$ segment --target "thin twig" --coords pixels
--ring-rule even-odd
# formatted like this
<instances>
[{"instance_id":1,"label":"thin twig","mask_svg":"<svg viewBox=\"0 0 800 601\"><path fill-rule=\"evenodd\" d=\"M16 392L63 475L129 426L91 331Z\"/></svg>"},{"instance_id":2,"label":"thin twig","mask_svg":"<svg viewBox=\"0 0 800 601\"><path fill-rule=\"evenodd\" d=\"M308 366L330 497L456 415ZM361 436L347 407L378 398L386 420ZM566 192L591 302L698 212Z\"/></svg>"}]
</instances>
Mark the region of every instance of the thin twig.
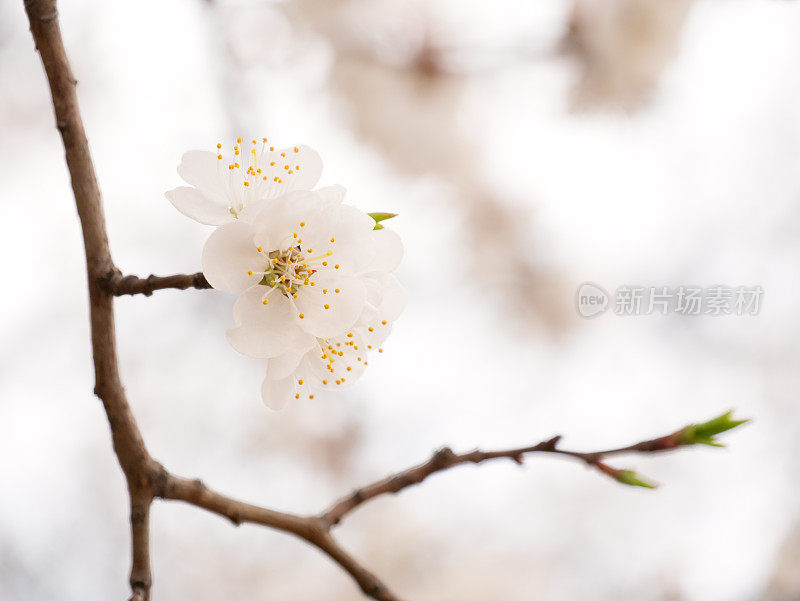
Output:
<instances>
[{"instance_id":1,"label":"thin twig","mask_svg":"<svg viewBox=\"0 0 800 601\"><path fill-rule=\"evenodd\" d=\"M428 461L386 477L366 486L357 489L336 502L319 516L322 521L330 526L336 525L349 513L366 502L384 494L395 494L411 486L419 484L431 475L462 464L471 463L476 464L495 459L509 459L519 464L523 464L525 456L535 453L547 453L567 456L580 460L605 474L613 477L619 471L603 464L601 460L608 456L626 453L651 453L675 449L682 445L678 437L680 430L669 435L644 441L631 445L608 450L592 452L579 452L557 448L561 436L556 436L532 446L504 450L490 451L476 450L456 455L448 446L436 451Z\"/></svg>"},{"instance_id":2,"label":"thin twig","mask_svg":"<svg viewBox=\"0 0 800 601\"><path fill-rule=\"evenodd\" d=\"M151 296L155 290L172 289L185 290L189 288L200 289L211 289L210 285L202 272L191 274L178 274L166 276L150 275L144 279L134 275L123 275L117 271L112 271L103 279L102 284L107 291L115 296L142 294L146 296Z\"/></svg>"}]
</instances>

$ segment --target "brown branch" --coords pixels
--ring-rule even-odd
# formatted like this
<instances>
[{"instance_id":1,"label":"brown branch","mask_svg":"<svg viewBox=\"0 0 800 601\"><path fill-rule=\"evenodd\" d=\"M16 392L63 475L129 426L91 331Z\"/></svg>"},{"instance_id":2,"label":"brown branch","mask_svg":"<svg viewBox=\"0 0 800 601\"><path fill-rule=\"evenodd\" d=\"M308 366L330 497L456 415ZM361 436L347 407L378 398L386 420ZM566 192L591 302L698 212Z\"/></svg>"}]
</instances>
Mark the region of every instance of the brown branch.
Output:
<instances>
[{"instance_id":1,"label":"brown branch","mask_svg":"<svg viewBox=\"0 0 800 601\"><path fill-rule=\"evenodd\" d=\"M151 497L148 477L151 460L126 399L118 374L113 306L113 298L102 288L101 279L106 274L115 270L109 248L100 193L79 109L75 87L77 83L71 72L59 29L57 8L54 0L26 0L25 7L30 23L30 29L45 70L51 91L57 127L61 135L83 235L88 276L92 348L95 374L95 392L102 402L110 425L114 450L126 478L131 501L131 519L134 561L131 576L134 600L148 601L150 580L147 542L147 510Z\"/></svg>"},{"instance_id":2,"label":"brown branch","mask_svg":"<svg viewBox=\"0 0 800 601\"><path fill-rule=\"evenodd\" d=\"M556 436L532 446L504 450L490 451L476 450L458 455L447 447L440 449L426 462L391 475L354 491L336 502L319 516L322 521L330 527L336 525L349 513L364 503L384 494L395 494L411 486L419 484L433 474L449 469L458 465L470 463L476 464L495 459L509 459L519 464L523 464L525 456L536 453L548 453L566 456L578 459L605 474L616 478L620 471L605 465L602 461L606 456L627 453L650 453L671 450L683 445L679 438L680 430L669 435L644 441L631 445L608 450L592 452L580 452L561 449L557 447L561 436Z\"/></svg>"},{"instance_id":3,"label":"brown branch","mask_svg":"<svg viewBox=\"0 0 800 601\"><path fill-rule=\"evenodd\" d=\"M185 290L189 288L200 289L211 289L210 285L202 272L191 274L178 274L167 276L150 275L144 279L134 275L123 276L119 271L110 271L103 280L102 284L106 291L115 296L142 294L146 296L151 296L155 290L172 289Z\"/></svg>"},{"instance_id":4,"label":"brown branch","mask_svg":"<svg viewBox=\"0 0 800 601\"><path fill-rule=\"evenodd\" d=\"M362 566L344 550L330 534L328 525L318 518L311 516L302 516L273 510L236 500L211 490L201 480L188 480L164 472L163 485L159 487L158 496L167 499L183 501L224 517L236 525L243 523L250 523L262 525L296 535L322 551L343 568L359 586L364 594L377 601L401 601L377 577Z\"/></svg>"}]
</instances>

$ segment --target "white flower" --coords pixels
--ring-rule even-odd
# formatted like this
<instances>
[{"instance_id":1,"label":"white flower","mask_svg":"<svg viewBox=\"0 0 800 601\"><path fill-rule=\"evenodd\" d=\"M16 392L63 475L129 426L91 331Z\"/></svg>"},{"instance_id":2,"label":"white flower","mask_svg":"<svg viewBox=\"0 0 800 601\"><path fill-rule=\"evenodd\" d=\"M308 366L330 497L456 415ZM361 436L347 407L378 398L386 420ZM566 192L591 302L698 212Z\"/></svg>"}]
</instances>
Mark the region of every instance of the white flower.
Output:
<instances>
[{"instance_id":1,"label":"white flower","mask_svg":"<svg viewBox=\"0 0 800 601\"><path fill-rule=\"evenodd\" d=\"M271 199L295 190L311 190L319 179L322 169L322 163L319 156L313 149L303 145L277 150L264 137L261 142L253 139L251 144L242 144L242 139L238 137L232 157L223 157L221 144L217 145L218 153L195 150L184 153L177 172L190 186L179 187L167 192L166 197L183 214L201 223L209 225L220 225L245 216L253 202Z\"/></svg>"},{"instance_id":2,"label":"white flower","mask_svg":"<svg viewBox=\"0 0 800 601\"><path fill-rule=\"evenodd\" d=\"M403 291L390 272L398 265L403 252L399 237L388 229L374 231L375 222L373 218L351 206L341 204L345 189L335 186L314 191L295 191L273 199L253 199L238 220L220 226L207 240L203 253L203 272L213 288L241 294L234 305L235 326L228 331L228 340L237 351L250 356L270 359L268 380L274 384L265 385L263 395L270 406L280 405L275 399L286 400L294 387L294 382L280 382L298 370L309 370L305 380L319 382L321 387L335 387L335 380L353 381L355 376L321 377L323 350L336 343L357 352L349 342L357 336L364 341L364 357L337 355L343 371L357 372L366 360L366 348L380 343L389 323L397 317L404 303Z\"/></svg>"}]
</instances>

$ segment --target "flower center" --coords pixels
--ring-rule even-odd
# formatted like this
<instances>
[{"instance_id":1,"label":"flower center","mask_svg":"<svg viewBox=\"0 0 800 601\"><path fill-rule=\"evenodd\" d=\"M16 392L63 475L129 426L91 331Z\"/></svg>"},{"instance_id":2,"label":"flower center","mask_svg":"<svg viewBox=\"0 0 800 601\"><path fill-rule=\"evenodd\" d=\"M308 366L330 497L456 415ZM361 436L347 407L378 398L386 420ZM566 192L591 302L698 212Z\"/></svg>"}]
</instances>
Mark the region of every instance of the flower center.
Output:
<instances>
[{"instance_id":1,"label":"flower center","mask_svg":"<svg viewBox=\"0 0 800 601\"><path fill-rule=\"evenodd\" d=\"M278 289L285 296L297 298L297 294L301 286L310 285L309 277L316 271L307 264L299 246L282 250L274 250L267 253L260 251L267 260L262 280L258 284Z\"/></svg>"},{"instance_id":2,"label":"flower center","mask_svg":"<svg viewBox=\"0 0 800 601\"><path fill-rule=\"evenodd\" d=\"M258 284L273 289L267 291L263 300L263 304L268 304L267 295L276 289L286 297L298 298L298 292L304 286L316 286L315 282L310 281L311 276L317 271L310 263L324 259L332 255L330 251L322 255L314 257L305 255L302 246L298 245L284 250L265 251L262 247L257 247L257 251L265 261L264 271L248 271L249 275L258 274L263 276ZM327 261L323 261L323 265L327 265Z\"/></svg>"}]
</instances>

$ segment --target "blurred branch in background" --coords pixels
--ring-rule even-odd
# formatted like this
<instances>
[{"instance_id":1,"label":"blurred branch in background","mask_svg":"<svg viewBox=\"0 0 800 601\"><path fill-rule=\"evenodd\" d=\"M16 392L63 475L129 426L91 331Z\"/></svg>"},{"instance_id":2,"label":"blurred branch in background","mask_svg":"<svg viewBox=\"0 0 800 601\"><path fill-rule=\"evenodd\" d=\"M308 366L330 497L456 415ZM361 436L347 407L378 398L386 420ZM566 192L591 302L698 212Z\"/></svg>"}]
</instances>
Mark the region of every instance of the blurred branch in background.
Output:
<instances>
[{"instance_id":1,"label":"blurred branch in background","mask_svg":"<svg viewBox=\"0 0 800 601\"><path fill-rule=\"evenodd\" d=\"M582 72L573 94L574 107L578 109L605 108L633 111L647 101L666 67L677 51L678 40L693 0L608 0L601 2L590 0L576 0L571 14L568 33L564 41L565 48L575 55L580 63Z\"/></svg>"}]
</instances>

